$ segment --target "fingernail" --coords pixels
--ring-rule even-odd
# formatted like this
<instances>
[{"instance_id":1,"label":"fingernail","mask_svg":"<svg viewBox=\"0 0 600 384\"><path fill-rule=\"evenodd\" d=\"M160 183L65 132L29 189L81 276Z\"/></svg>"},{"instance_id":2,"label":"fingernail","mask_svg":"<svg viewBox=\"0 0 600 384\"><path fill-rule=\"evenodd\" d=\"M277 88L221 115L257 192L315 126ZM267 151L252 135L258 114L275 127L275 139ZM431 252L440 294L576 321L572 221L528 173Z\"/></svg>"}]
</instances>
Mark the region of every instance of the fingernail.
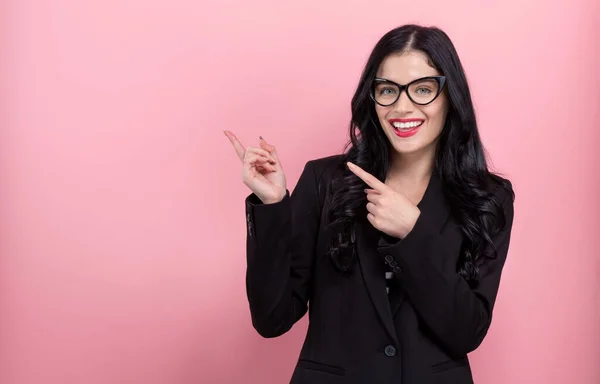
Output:
<instances>
[{"instance_id":1,"label":"fingernail","mask_svg":"<svg viewBox=\"0 0 600 384\"><path fill-rule=\"evenodd\" d=\"M261 140L264 140L262 136L259 136L260 141Z\"/></svg>"}]
</instances>

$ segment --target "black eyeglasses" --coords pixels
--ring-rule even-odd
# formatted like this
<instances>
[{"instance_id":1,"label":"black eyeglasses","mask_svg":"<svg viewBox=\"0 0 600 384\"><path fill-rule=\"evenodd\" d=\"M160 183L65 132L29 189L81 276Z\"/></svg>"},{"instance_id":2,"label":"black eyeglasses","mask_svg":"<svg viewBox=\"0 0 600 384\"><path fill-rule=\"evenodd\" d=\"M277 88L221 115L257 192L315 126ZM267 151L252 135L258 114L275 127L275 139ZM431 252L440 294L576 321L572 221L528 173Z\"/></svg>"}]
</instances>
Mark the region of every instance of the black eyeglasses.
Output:
<instances>
[{"instance_id":1,"label":"black eyeglasses","mask_svg":"<svg viewBox=\"0 0 600 384\"><path fill-rule=\"evenodd\" d=\"M389 80L381 78L375 78L373 86L370 93L371 98L378 104L382 106L392 106L399 98L403 90L406 90L408 98L415 104L420 105L426 105L434 101L441 93L446 83L446 76L430 76L417 79L405 85L401 85Z\"/></svg>"}]
</instances>

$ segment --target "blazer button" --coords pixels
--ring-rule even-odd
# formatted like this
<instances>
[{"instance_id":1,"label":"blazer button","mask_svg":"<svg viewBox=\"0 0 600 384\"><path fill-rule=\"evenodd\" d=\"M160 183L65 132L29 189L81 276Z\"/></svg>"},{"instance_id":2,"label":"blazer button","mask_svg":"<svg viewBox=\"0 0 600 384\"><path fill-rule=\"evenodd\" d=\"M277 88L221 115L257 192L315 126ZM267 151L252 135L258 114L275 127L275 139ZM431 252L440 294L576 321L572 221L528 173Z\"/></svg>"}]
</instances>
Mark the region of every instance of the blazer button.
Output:
<instances>
[{"instance_id":1,"label":"blazer button","mask_svg":"<svg viewBox=\"0 0 600 384\"><path fill-rule=\"evenodd\" d=\"M385 258L385 260L388 264L393 262L394 260L394 258L390 255L386 255Z\"/></svg>"},{"instance_id":2,"label":"blazer button","mask_svg":"<svg viewBox=\"0 0 600 384\"><path fill-rule=\"evenodd\" d=\"M384 351L386 355L386 356L391 357L395 356L397 351L396 349L393 345L389 345L385 347Z\"/></svg>"}]
</instances>

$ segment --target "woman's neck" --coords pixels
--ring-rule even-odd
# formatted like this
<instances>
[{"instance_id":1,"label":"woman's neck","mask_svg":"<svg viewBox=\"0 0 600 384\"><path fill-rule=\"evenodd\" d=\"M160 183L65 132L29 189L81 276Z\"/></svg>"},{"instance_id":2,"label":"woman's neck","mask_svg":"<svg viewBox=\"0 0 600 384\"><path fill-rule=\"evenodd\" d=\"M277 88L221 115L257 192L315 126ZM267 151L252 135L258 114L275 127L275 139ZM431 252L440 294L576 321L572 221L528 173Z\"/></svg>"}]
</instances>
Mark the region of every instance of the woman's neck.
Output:
<instances>
[{"instance_id":1,"label":"woman's neck","mask_svg":"<svg viewBox=\"0 0 600 384\"><path fill-rule=\"evenodd\" d=\"M434 168L434 156L429 153L404 154L394 153L387 177L390 181L399 182L400 184L409 183L428 183Z\"/></svg>"}]
</instances>

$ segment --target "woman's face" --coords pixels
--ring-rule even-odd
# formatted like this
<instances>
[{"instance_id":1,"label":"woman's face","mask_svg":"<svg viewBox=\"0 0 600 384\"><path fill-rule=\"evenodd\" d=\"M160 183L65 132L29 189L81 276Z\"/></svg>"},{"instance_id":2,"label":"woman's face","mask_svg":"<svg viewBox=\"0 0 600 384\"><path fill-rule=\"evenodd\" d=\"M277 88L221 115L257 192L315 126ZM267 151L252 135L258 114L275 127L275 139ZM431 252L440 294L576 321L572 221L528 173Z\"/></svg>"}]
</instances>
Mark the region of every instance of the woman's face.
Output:
<instances>
[{"instance_id":1,"label":"woman's face","mask_svg":"<svg viewBox=\"0 0 600 384\"><path fill-rule=\"evenodd\" d=\"M414 104L404 90L397 101L389 106L382 106L375 103L377 115L382 128L396 152L400 154L413 154L430 151L434 153L437 142L444 126L448 110L448 100L445 90L432 102L426 105ZM440 76L439 72L428 63L428 56L415 50L403 53L390 55L382 62L377 73L377 78L389 80L404 86L414 80L429 76ZM435 82L424 82L422 86L418 84L411 88L411 96L420 103L419 97L426 99L428 94L433 91L430 86L435 86ZM395 91L394 87L387 87L385 83L382 83L375 88L375 97L393 97Z\"/></svg>"}]
</instances>

